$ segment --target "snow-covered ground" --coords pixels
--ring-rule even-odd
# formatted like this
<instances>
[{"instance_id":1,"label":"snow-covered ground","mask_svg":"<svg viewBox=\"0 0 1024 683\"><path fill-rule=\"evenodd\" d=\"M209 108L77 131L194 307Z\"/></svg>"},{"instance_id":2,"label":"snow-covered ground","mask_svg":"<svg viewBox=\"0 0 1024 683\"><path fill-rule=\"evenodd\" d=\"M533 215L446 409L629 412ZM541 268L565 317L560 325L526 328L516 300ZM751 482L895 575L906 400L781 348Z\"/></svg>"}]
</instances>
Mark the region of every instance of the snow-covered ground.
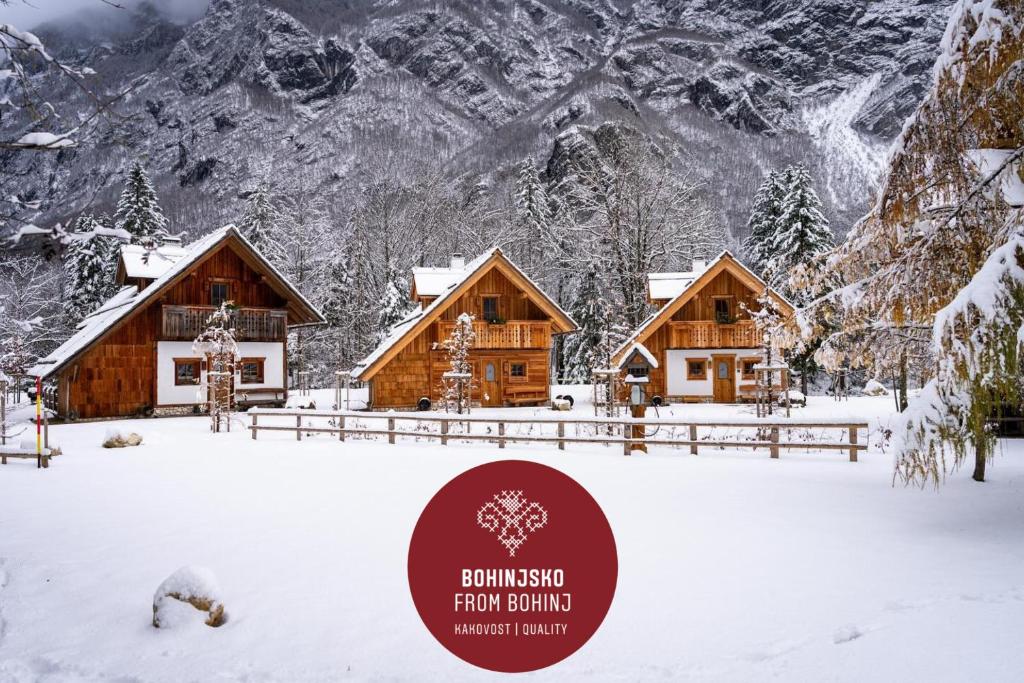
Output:
<instances>
[{"instance_id":1,"label":"snow-covered ground","mask_svg":"<svg viewBox=\"0 0 1024 683\"><path fill-rule=\"evenodd\" d=\"M875 446L855 464L833 454L792 452L772 461L765 452L704 451L698 456L664 446L626 459L615 447L510 445L504 452L491 445L349 440L264 433L254 442L245 430L212 436L203 417L55 425L51 431L65 451L47 471L21 460L0 468L0 681L95 681L492 680L501 677L460 662L435 642L419 620L406 585L406 552L413 527L425 503L449 478L477 464L501 458L529 458L560 468L581 482L603 506L616 535L620 564L618 591L603 627L581 651L552 668L523 676L531 680L1014 681L1024 669L1024 462L1024 442L1007 441L990 469L990 481L977 485L962 471L937 492L892 486L892 457ZM224 627L152 628L152 595L163 580L184 564L208 567L216 577L229 619ZM843 403L814 396L799 416L867 418L877 432L891 417L892 398L853 398ZM110 428L140 432L145 440L138 448L104 450L99 445ZM748 415L748 407L683 406L667 409L675 415ZM509 409L517 417L541 410Z\"/></svg>"}]
</instances>

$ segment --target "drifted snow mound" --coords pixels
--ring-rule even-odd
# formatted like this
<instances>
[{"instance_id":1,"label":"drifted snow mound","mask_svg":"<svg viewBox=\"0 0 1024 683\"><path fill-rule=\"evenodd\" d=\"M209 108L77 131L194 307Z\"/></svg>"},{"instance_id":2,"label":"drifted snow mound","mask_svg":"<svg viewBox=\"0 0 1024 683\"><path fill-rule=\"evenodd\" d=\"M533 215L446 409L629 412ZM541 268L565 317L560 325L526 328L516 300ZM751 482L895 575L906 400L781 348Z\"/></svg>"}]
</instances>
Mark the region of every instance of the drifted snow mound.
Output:
<instances>
[{"instance_id":1,"label":"drifted snow mound","mask_svg":"<svg viewBox=\"0 0 1024 683\"><path fill-rule=\"evenodd\" d=\"M120 448L141 445L143 438L138 433L132 432L125 433L117 429L107 429L103 443L103 448Z\"/></svg>"},{"instance_id":2,"label":"drifted snow mound","mask_svg":"<svg viewBox=\"0 0 1024 683\"><path fill-rule=\"evenodd\" d=\"M868 396L883 396L889 393L885 386L883 385L875 379L870 379L865 385L861 391L862 394Z\"/></svg>"},{"instance_id":3,"label":"drifted snow mound","mask_svg":"<svg viewBox=\"0 0 1024 683\"><path fill-rule=\"evenodd\" d=\"M176 571L161 583L154 595L153 604L153 626L157 628L171 628L193 622L196 616L195 610L207 613L205 624L212 627L218 627L225 623L227 616L220 597L221 593L214 575L209 569L192 566L184 566Z\"/></svg>"},{"instance_id":4,"label":"drifted snow mound","mask_svg":"<svg viewBox=\"0 0 1024 683\"><path fill-rule=\"evenodd\" d=\"M788 390L789 401L791 405L797 405L806 406L807 400L806 396L801 392L797 390ZM779 395L778 401L780 406L784 406L786 402L786 392Z\"/></svg>"}]
</instances>

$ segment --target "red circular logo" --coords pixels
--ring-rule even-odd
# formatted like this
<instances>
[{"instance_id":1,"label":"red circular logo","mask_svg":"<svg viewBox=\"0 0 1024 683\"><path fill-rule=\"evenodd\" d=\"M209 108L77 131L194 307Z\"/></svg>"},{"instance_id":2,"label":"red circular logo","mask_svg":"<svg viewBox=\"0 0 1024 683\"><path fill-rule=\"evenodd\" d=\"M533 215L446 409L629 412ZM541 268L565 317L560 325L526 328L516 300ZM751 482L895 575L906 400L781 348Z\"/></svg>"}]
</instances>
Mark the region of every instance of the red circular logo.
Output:
<instances>
[{"instance_id":1,"label":"red circular logo","mask_svg":"<svg viewBox=\"0 0 1024 683\"><path fill-rule=\"evenodd\" d=\"M408 563L409 582L414 603L427 628L444 647L463 660L489 670L513 673L541 669L563 660L584 645L601 624L611 604L617 580L617 556L613 533L603 512L587 491L569 476L551 467L527 461L508 460L477 466L452 479L430 500L420 517L411 538Z\"/></svg>"}]
</instances>

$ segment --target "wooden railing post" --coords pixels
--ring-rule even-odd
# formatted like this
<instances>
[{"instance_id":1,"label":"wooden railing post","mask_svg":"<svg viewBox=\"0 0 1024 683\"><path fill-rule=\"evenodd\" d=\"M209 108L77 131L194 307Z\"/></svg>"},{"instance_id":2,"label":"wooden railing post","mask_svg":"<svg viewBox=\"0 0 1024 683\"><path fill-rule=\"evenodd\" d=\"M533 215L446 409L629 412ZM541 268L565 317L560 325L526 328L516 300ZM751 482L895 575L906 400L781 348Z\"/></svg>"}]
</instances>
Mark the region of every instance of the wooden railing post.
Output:
<instances>
[{"instance_id":1,"label":"wooden railing post","mask_svg":"<svg viewBox=\"0 0 1024 683\"><path fill-rule=\"evenodd\" d=\"M855 425L848 428L848 434L849 442L851 446L849 450L849 458L850 462L857 462L858 460L857 448L856 448L858 436L858 429Z\"/></svg>"},{"instance_id":2,"label":"wooden railing post","mask_svg":"<svg viewBox=\"0 0 1024 683\"><path fill-rule=\"evenodd\" d=\"M623 423L622 431L623 455L628 456L631 454L632 426Z\"/></svg>"},{"instance_id":3,"label":"wooden railing post","mask_svg":"<svg viewBox=\"0 0 1024 683\"><path fill-rule=\"evenodd\" d=\"M557 425L558 445L559 450L565 450L565 443L564 439L565 433L565 426L564 422L559 421Z\"/></svg>"},{"instance_id":4,"label":"wooden railing post","mask_svg":"<svg viewBox=\"0 0 1024 683\"><path fill-rule=\"evenodd\" d=\"M698 455L698 447L696 443L697 439L697 425L691 424L689 427L689 440L692 442L690 446L690 453L694 455Z\"/></svg>"},{"instance_id":5,"label":"wooden railing post","mask_svg":"<svg viewBox=\"0 0 1024 683\"><path fill-rule=\"evenodd\" d=\"M779 439L779 430L778 426L772 426L770 434L770 439L772 443L770 447L770 457L774 459L779 458L779 449L778 445Z\"/></svg>"},{"instance_id":6,"label":"wooden railing post","mask_svg":"<svg viewBox=\"0 0 1024 683\"><path fill-rule=\"evenodd\" d=\"M447 436L449 428L449 420L445 419L440 420L441 436L440 441L442 445L447 445Z\"/></svg>"},{"instance_id":7,"label":"wooden railing post","mask_svg":"<svg viewBox=\"0 0 1024 683\"><path fill-rule=\"evenodd\" d=\"M346 423L346 418L343 414L339 419L339 440L343 442L346 440L346 435L345 431Z\"/></svg>"},{"instance_id":8,"label":"wooden railing post","mask_svg":"<svg viewBox=\"0 0 1024 683\"><path fill-rule=\"evenodd\" d=\"M253 440L257 440L258 420L258 415L254 414L250 417L252 417L251 434Z\"/></svg>"},{"instance_id":9,"label":"wooden railing post","mask_svg":"<svg viewBox=\"0 0 1024 683\"><path fill-rule=\"evenodd\" d=\"M302 438L301 429L302 426L301 415L296 415L296 438L301 441Z\"/></svg>"},{"instance_id":10,"label":"wooden railing post","mask_svg":"<svg viewBox=\"0 0 1024 683\"><path fill-rule=\"evenodd\" d=\"M505 422L498 422L498 436L499 434L498 445L499 449L505 449Z\"/></svg>"},{"instance_id":11,"label":"wooden railing post","mask_svg":"<svg viewBox=\"0 0 1024 683\"><path fill-rule=\"evenodd\" d=\"M388 418L388 436L389 444L395 444L395 418Z\"/></svg>"}]
</instances>

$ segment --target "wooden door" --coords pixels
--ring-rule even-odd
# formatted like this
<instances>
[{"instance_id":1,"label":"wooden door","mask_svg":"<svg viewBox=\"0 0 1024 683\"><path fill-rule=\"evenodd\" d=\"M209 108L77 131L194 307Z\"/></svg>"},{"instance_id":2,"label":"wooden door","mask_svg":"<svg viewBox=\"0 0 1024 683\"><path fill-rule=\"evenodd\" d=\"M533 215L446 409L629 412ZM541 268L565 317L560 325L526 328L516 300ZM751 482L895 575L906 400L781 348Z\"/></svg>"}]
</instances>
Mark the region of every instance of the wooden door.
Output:
<instances>
[{"instance_id":1,"label":"wooden door","mask_svg":"<svg viewBox=\"0 0 1024 683\"><path fill-rule=\"evenodd\" d=\"M481 361L482 369L480 387L480 391L481 405L488 406L501 406L503 402L502 400L501 381L501 362L497 359L485 359Z\"/></svg>"},{"instance_id":2,"label":"wooden door","mask_svg":"<svg viewBox=\"0 0 1024 683\"><path fill-rule=\"evenodd\" d=\"M730 403L735 402L735 356L724 356L712 355L713 388L713 400L717 403Z\"/></svg>"}]
</instances>

